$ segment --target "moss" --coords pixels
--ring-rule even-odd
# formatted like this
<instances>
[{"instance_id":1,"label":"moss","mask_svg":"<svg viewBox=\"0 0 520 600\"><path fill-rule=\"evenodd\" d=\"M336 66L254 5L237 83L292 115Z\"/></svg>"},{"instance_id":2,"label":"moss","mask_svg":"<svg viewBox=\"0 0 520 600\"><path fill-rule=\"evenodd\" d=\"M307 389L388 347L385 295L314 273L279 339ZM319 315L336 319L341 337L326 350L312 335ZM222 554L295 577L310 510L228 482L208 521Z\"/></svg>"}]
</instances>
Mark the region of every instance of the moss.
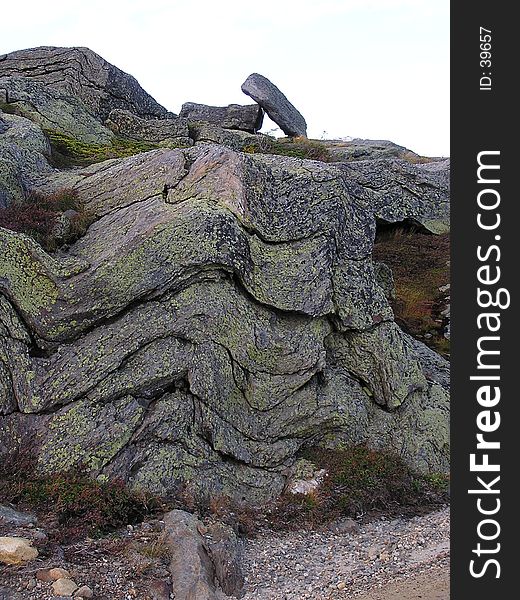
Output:
<instances>
[{"instance_id":1,"label":"moss","mask_svg":"<svg viewBox=\"0 0 520 600\"><path fill-rule=\"evenodd\" d=\"M111 144L95 144L82 142L64 134L53 130L44 130L50 142L52 151L52 160L57 167L84 166L110 159L127 157L144 152L159 148L160 146L156 144L135 141L119 136L115 136Z\"/></svg>"}]
</instances>

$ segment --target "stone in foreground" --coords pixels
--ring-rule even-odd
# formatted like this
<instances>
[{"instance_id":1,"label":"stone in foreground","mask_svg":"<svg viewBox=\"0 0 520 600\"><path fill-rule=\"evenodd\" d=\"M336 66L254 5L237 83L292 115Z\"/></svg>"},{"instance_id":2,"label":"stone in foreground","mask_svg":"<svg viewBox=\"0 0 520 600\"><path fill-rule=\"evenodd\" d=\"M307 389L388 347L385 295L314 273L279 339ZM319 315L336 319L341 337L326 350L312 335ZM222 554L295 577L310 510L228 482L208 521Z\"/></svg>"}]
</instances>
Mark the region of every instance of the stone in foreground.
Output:
<instances>
[{"instance_id":1,"label":"stone in foreground","mask_svg":"<svg viewBox=\"0 0 520 600\"><path fill-rule=\"evenodd\" d=\"M226 129L234 129L254 133L261 129L263 121L263 110L258 104L246 105L245 106L234 104L224 107L209 106L207 105L189 102L183 104L179 116L190 121L201 121L214 124Z\"/></svg>"},{"instance_id":2,"label":"stone in foreground","mask_svg":"<svg viewBox=\"0 0 520 600\"><path fill-rule=\"evenodd\" d=\"M273 83L263 76L257 73L252 73L241 86L242 91L258 103L267 113L272 120L283 130L286 135L294 137L303 136L307 136L307 125L305 119L301 114L289 101L286 97Z\"/></svg>"},{"instance_id":3,"label":"stone in foreground","mask_svg":"<svg viewBox=\"0 0 520 600\"><path fill-rule=\"evenodd\" d=\"M219 588L227 595L238 597L242 595L244 581L238 558L238 542L230 527L223 524L215 524L208 528L193 515L181 510L174 510L164 516L165 530L165 540L171 552L170 572L172 580L172 591L176 600L217 600L222 597Z\"/></svg>"},{"instance_id":4,"label":"stone in foreground","mask_svg":"<svg viewBox=\"0 0 520 600\"><path fill-rule=\"evenodd\" d=\"M0 562L12 565L21 564L35 559L38 555L37 549L33 547L31 542L29 539L20 537L0 537Z\"/></svg>"}]
</instances>

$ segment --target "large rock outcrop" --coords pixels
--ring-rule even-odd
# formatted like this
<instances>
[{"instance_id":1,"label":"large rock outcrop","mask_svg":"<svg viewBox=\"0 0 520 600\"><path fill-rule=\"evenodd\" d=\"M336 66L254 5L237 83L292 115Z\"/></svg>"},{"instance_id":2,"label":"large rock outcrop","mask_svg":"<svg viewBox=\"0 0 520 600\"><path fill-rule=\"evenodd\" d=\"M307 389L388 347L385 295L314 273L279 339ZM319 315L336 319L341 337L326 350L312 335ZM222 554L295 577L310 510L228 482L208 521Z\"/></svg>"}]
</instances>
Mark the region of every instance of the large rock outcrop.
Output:
<instances>
[{"instance_id":1,"label":"large rock outcrop","mask_svg":"<svg viewBox=\"0 0 520 600\"><path fill-rule=\"evenodd\" d=\"M404 175L382 167L372 175L364 162L330 164L270 154L250 154L237 151L249 134L219 128L215 135L236 144L237 150L211 142L215 125L193 148L162 148L63 172L34 164L34 174L14 173L42 194L70 187L93 221L82 239L50 255L28 236L0 228L0 457L17 452L34 453L40 471L49 472L84 466L95 476L121 477L132 486L169 494L182 490L197 496L228 495L238 500L261 501L281 493L295 458L305 445L343 440L397 451L409 463L423 472L446 470L449 462L449 407L444 366L400 330L376 277L371 256L377 220L398 195L375 193L374 177L388 190L411 185ZM0 114L0 136L23 149L23 127L27 129L34 161L45 161L46 139L35 124L22 117ZM391 218L414 218L414 208L410 204ZM130 113L131 125L148 132L139 115Z\"/></svg>"},{"instance_id":2,"label":"large rock outcrop","mask_svg":"<svg viewBox=\"0 0 520 600\"><path fill-rule=\"evenodd\" d=\"M143 90L135 78L119 69L88 48L39 47L12 52L0 56L0 78L12 76L27 78L44 84L46 90L56 90L81 101L92 115L102 122L106 119L111 111L116 108L128 110L143 118L159 118L167 116L168 111Z\"/></svg>"},{"instance_id":3,"label":"large rock outcrop","mask_svg":"<svg viewBox=\"0 0 520 600\"><path fill-rule=\"evenodd\" d=\"M18 439L34 442L41 470L87 465L93 472L121 476L132 484L167 493L186 485L198 493L227 493L238 498L261 499L282 491L285 470L300 447L329 431L345 429L360 438L398 450L410 463L423 470L446 469L448 459L447 398L443 388L426 380L411 344L394 323L392 312L374 276L371 254L375 225L373 214L347 192L342 171L338 166L277 156L241 154L220 146L207 145L185 150L158 150L53 176L60 186L72 186L97 220L67 254L50 256L25 236L0 229L1 354L0 370L4 448L12 449Z\"/></svg>"}]
</instances>

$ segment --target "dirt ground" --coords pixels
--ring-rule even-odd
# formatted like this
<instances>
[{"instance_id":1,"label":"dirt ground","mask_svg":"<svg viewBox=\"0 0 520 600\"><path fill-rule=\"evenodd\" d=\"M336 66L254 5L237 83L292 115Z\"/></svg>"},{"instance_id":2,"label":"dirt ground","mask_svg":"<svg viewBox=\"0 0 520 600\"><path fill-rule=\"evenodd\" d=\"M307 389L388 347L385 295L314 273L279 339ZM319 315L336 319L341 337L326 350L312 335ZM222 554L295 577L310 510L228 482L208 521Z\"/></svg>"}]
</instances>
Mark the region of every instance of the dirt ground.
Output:
<instances>
[{"instance_id":1,"label":"dirt ground","mask_svg":"<svg viewBox=\"0 0 520 600\"><path fill-rule=\"evenodd\" d=\"M355 596L355 600L449 600L450 594L449 572L448 568L443 566L435 568L428 572L424 573L402 580L387 584L383 588L377 589L373 589L359 596Z\"/></svg>"}]
</instances>

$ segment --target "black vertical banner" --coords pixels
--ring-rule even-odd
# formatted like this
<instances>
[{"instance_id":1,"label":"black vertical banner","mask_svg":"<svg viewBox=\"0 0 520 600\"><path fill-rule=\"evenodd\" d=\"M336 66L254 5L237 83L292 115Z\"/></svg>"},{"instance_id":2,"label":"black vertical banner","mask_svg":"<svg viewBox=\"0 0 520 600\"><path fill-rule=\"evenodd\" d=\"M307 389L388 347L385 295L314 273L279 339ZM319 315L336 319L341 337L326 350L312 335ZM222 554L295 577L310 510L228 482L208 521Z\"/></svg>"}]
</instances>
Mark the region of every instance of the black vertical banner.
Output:
<instances>
[{"instance_id":1,"label":"black vertical banner","mask_svg":"<svg viewBox=\"0 0 520 600\"><path fill-rule=\"evenodd\" d=\"M513 15L514 2L452 2L451 38L452 200L452 394L451 399L452 479L452 543L451 600L501 600L515 595L515 579L519 572L517 543L520 501L514 489L520 480L518 463L520 451L519 395L512 378L520 378L520 364L517 337L516 296L512 288L520 270L518 264L520 237L515 216L520 193L513 183L519 173L518 152L511 147L518 134L517 60L519 56L517 22Z\"/></svg>"}]
</instances>

